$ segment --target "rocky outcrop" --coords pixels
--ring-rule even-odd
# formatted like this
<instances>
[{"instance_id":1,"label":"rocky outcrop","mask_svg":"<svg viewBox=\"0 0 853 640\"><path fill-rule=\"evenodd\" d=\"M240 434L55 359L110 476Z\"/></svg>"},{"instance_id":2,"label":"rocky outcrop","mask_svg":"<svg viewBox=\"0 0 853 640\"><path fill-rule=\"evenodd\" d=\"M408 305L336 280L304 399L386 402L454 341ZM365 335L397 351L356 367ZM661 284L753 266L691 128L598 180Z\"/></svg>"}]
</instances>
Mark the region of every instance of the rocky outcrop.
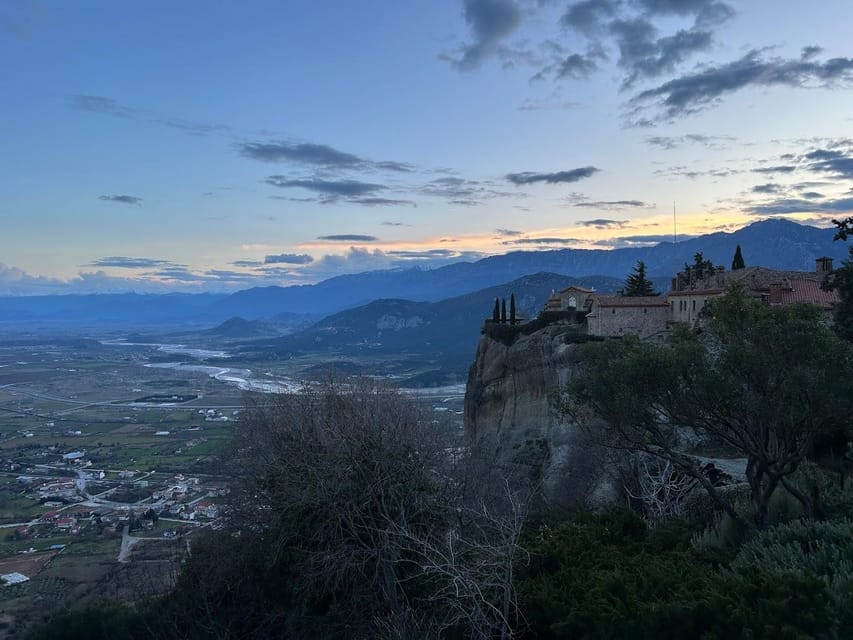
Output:
<instances>
[{"instance_id":1,"label":"rocky outcrop","mask_svg":"<svg viewBox=\"0 0 853 640\"><path fill-rule=\"evenodd\" d=\"M554 324L528 335L520 335L513 341L500 341L484 336L479 343L474 362L470 368L465 400L465 426L476 448L481 454L492 457L496 464L542 481L546 498L554 504L599 507L616 499L617 494L604 450L590 441L586 430L557 414L554 403L556 395L564 388L577 368L579 330L571 325Z\"/></svg>"}]
</instances>

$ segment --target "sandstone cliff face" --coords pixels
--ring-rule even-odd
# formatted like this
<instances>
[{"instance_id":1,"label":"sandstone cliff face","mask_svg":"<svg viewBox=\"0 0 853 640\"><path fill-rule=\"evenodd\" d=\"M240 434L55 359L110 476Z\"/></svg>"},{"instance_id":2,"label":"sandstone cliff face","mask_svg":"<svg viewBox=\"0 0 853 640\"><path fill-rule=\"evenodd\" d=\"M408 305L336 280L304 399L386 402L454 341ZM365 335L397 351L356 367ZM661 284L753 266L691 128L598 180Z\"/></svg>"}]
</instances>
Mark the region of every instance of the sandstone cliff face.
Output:
<instances>
[{"instance_id":1,"label":"sandstone cliff face","mask_svg":"<svg viewBox=\"0 0 853 640\"><path fill-rule=\"evenodd\" d=\"M465 426L476 447L485 455L492 456L496 463L542 481L546 499L554 504L599 507L616 499L617 492L606 462L606 453L588 440L583 429L557 415L553 406L554 394L563 389L577 368L577 345L567 341L566 325L551 325L528 336L521 336L510 346L484 336L479 343L474 362L470 368L465 399Z\"/></svg>"}]
</instances>

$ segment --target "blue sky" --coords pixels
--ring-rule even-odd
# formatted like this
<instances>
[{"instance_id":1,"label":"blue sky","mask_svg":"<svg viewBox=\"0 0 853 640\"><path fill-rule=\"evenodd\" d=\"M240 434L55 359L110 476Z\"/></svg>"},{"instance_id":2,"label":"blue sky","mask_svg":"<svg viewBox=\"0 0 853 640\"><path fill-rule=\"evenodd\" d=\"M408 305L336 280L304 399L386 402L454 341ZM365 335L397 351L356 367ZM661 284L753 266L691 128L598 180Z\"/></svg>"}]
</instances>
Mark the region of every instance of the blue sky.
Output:
<instances>
[{"instance_id":1,"label":"blue sky","mask_svg":"<svg viewBox=\"0 0 853 640\"><path fill-rule=\"evenodd\" d=\"M741 226L759 218L780 215L824 226L853 210L853 54L849 36L853 2L832 0L816 5L798 0L436 0L429 2L63 2L0 0L0 74L4 90L0 144L0 293L96 291L231 290L257 285L306 283L347 272L415 265L434 266L511 250L566 247L607 248L655 242L672 234L672 205L676 203L681 236Z\"/></svg>"}]
</instances>

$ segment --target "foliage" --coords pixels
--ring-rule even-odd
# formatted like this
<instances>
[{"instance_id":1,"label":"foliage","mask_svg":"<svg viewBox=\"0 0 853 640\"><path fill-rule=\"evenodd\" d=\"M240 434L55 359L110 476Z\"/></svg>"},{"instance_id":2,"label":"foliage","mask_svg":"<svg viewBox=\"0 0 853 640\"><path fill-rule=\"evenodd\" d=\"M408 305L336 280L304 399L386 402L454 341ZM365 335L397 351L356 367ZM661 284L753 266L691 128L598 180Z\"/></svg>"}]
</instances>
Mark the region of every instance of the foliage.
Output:
<instances>
[{"instance_id":1,"label":"foliage","mask_svg":"<svg viewBox=\"0 0 853 640\"><path fill-rule=\"evenodd\" d=\"M139 640L148 637L145 627L145 616L131 607L112 601L103 601L78 609L65 609L51 616L45 623L31 631L27 636L27 640L80 640L84 639L97 640Z\"/></svg>"},{"instance_id":2,"label":"foliage","mask_svg":"<svg viewBox=\"0 0 853 640\"><path fill-rule=\"evenodd\" d=\"M747 457L747 477L750 487L754 522L760 527L767 523L769 503L776 489L783 488L797 498L808 512L812 507L808 498L787 480L809 452L815 434L846 430L853 382L853 351L821 324L818 309L804 304L772 309L746 297L741 290L734 289L711 305L711 334L703 338L710 348L688 331L675 332L669 344L661 346L630 338L585 346L582 352L583 370L570 384L561 409L583 420L590 413L605 419L612 429L610 445L659 456L696 480L733 520L745 524L744 519L704 475L695 460L679 448L679 428L688 426Z\"/></svg>"},{"instance_id":3,"label":"foliage","mask_svg":"<svg viewBox=\"0 0 853 640\"><path fill-rule=\"evenodd\" d=\"M742 254L741 248L738 243L733 259L731 269L733 271L745 268L745 263Z\"/></svg>"},{"instance_id":4,"label":"foliage","mask_svg":"<svg viewBox=\"0 0 853 640\"><path fill-rule=\"evenodd\" d=\"M828 277L824 284L826 288L837 291L840 299L833 308L834 326L837 333L847 341L853 341L853 246L851 246L849 259L843 261L842 266L832 272ZM843 236L839 231L838 237L847 238L846 232Z\"/></svg>"},{"instance_id":5,"label":"foliage","mask_svg":"<svg viewBox=\"0 0 853 640\"><path fill-rule=\"evenodd\" d=\"M510 302L509 321L512 326L516 323L516 305L514 293L511 293Z\"/></svg>"},{"instance_id":6,"label":"foliage","mask_svg":"<svg viewBox=\"0 0 853 640\"><path fill-rule=\"evenodd\" d=\"M652 282L647 278L646 271L646 264L642 261L638 261L632 273L627 276L625 286L622 291L622 295L630 297L655 296L660 294L654 290Z\"/></svg>"},{"instance_id":7,"label":"foliage","mask_svg":"<svg viewBox=\"0 0 853 640\"><path fill-rule=\"evenodd\" d=\"M495 298L494 309L493 307L492 321L497 324L500 320L500 310L498 298Z\"/></svg>"},{"instance_id":8,"label":"foliage","mask_svg":"<svg viewBox=\"0 0 853 640\"><path fill-rule=\"evenodd\" d=\"M653 639L802 638L820 636L832 631L829 601L822 582L812 575L780 573L759 567L750 572L722 571L689 547L690 528L682 519L648 530L640 519L625 512L612 512L597 516L587 515L553 526L542 526L531 533L526 545L533 560L521 577L519 588L529 625L528 638L612 638Z\"/></svg>"}]
</instances>

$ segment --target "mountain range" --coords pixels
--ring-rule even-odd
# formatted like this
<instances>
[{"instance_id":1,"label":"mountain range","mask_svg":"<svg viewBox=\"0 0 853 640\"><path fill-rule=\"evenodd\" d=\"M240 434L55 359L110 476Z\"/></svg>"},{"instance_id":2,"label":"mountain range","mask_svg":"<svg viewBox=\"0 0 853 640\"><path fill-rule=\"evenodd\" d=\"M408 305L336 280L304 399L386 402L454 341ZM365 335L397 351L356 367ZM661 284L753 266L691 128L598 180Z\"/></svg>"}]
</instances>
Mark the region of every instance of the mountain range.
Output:
<instances>
[{"instance_id":1,"label":"mountain range","mask_svg":"<svg viewBox=\"0 0 853 640\"><path fill-rule=\"evenodd\" d=\"M369 303L380 296L416 302L434 302L486 289L527 275L546 272L580 278L601 291L614 290L640 259L646 263L648 274L664 292L671 277L699 252L715 263L729 267L736 247L739 243L747 265L759 265L788 270L814 270L814 258L826 255L839 261L847 256L847 244L833 241L834 229L821 229L781 219L771 219L755 223L731 233L719 232L675 242L662 242L654 246L606 250L562 249L542 251L516 251L471 262L461 262L430 270L416 268L376 271L337 276L313 285L257 287L230 294L178 294L156 295L118 294L15 297L0 298L0 326L33 328L62 325L101 327L208 327L237 316L249 320L268 319L283 328L305 323L306 317L317 318Z\"/></svg>"}]
</instances>

